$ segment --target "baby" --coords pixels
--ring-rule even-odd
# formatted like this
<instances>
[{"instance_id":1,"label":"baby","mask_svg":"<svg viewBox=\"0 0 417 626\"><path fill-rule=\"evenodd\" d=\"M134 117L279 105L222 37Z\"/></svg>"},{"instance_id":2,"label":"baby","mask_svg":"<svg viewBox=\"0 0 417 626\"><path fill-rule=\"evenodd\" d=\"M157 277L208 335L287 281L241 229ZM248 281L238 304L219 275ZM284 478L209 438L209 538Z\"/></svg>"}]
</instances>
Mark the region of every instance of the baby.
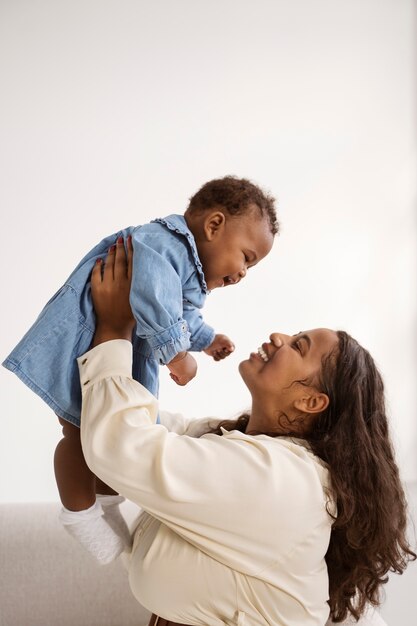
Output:
<instances>
[{"instance_id":1,"label":"baby","mask_svg":"<svg viewBox=\"0 0 417 626\"><path fill-rule=\"evenodd\" d=\"M185 385L196 375L197 363L189 351L203 351L218 361L233 352L234 346L228 337L217 333L203 321L201 311L207 294L213 289L238 283L248 271L270 252L278 226L273 198L248 180L228 176L207 182L192 198L184 215L170 215L140 226L126 228L104 239L83 258L64 284L46 305L33 325L3 363L48 404L55 411L63 428L63 437L55 452L55 474L63 508L60 518L65 527L102 563L110 562L123 550L128 540L127 528L123 524L118 505L122 499L89 470L83 457L79 432L81 405L81 392L76 358L90 348L95 329L95 319L90 290L90 277L93 266L113 246L123 245L128 239L133 248L133 265L130 301L136 324L133 342L133 377L157 396L159 365L167 365L173 380L180 385Z\"/></svg>"}]
</instances>

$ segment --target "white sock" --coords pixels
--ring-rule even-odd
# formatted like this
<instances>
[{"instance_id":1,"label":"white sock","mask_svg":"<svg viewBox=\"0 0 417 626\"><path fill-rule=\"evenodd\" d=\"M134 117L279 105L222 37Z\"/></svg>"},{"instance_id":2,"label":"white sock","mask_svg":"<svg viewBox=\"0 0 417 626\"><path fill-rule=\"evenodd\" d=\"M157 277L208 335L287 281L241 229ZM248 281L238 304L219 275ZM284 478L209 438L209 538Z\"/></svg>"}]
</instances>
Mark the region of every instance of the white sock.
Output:
<instances>
[{"instance_id":1,"label":"white sock","mask_svg":"<svg viewBox=\"0 0 417 626\"><path fill-rule=\"evenodd\" d=\"M120 511L119 504L125 501L125 497L118 495L105 495L97 494L96 497L98 503L102 506L104 519L114 531L123 541L125 548L130 549L132 544L132 537L130 531L126 522Z\"/></svg>"},{"instance_id":2,"label":"white sock","mask_svg":"<svg viewBox=\"0 0 417 626\"><path fill-rule=\"evenodd\" d=\"M85 510L79 511L71 511L63 507L59 517L67 532L82 544L85 549L99 561L103 565L109 563L119 556L124 549L124 542L114 531L105 520L103 516L103 510L101 505L97 501L93 506Z\"/></svg>"}]
</instances>

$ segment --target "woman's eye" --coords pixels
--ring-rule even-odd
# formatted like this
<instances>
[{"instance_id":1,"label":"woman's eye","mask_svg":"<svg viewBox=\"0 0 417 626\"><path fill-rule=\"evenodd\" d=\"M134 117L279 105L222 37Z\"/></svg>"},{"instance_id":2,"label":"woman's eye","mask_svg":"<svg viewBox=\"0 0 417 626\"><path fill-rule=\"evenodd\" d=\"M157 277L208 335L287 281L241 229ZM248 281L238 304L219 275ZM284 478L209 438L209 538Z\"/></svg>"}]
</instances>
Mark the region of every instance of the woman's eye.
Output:
<instances>
[{"instance_id":1,"label":"woman's eye","mask_svg":"<svg viewBox=\"0 0 417 626\"><path fill-rule=\"evenodd\" d=\"M301 342L300 340L296 340L293 344L296 350L298 350L302 355Z\"/></svg>"}]
</instances>

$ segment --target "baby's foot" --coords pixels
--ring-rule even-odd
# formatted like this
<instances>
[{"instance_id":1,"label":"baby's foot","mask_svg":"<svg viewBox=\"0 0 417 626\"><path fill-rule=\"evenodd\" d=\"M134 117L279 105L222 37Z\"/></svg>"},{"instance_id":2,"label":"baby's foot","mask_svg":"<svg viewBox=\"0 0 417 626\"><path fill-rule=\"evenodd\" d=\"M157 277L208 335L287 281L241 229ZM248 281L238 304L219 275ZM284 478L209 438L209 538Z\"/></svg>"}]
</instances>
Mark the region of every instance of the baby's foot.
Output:
<instances>
[{"instance_id":1,"label":"baby's foot","mask_svg":"<svg viewBox=\"0 0 417 626\"><path fill-rule=\"evenodd\" d=\"M126 549L130 550L132 543L132 537L127 524L120 511L119 505L126 499L122 496L118 495L105 495L97 494L97 502L102 505L104 519L114 531L122 540Z\"/></svg>"},{"instance_id":2,"label":"baby's foot","mask_svg":"<svg viewBox=\"0 0 417 626\"><path fill-rule=\"evenodd\" d=\"M96 501L94 505L88 509L80 511L71 511L63 507L59 517L61 522L69 534L75 538L88 552L98 560L100 564L108 564L114 560L122 553L125 548L125 543L118 533L110 526L105 518L101 504Z\"/></svg>"}]
</instances>

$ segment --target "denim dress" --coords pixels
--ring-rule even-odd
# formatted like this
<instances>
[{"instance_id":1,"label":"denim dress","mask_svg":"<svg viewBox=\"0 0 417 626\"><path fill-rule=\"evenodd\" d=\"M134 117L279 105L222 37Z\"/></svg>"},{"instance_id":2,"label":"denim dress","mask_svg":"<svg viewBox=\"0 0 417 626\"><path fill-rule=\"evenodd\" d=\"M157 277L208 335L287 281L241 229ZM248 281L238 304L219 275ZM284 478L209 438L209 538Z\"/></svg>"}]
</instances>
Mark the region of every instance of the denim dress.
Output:
<instances>
[{"instance_id":1,"label":"denim dress","mask_svg":"<svg viewBox=\"0 0 417 626\"><path fill-rule=\"evenodd\" d=\"M132 376L157 397L158 391L159 366L170 362L177 353L184 351L201 351L210 345L214 338L214 330L204 322L201 312L208 291L194 239L183 216L171 215L141 226L129 227L105 238L84 257L62 286L44 307L36 321L2 364L13 372L51 407L57 415L79 427L81 410L81 392L77 358L90 348L95 328L95 318L91 295L90 281L91 273L97 258L103 258L111 245L115 244L120 235L125 239L131 234L134 253L130 302L136 323L133 339L133 355Z\"/></svg>"}]
</instances>

